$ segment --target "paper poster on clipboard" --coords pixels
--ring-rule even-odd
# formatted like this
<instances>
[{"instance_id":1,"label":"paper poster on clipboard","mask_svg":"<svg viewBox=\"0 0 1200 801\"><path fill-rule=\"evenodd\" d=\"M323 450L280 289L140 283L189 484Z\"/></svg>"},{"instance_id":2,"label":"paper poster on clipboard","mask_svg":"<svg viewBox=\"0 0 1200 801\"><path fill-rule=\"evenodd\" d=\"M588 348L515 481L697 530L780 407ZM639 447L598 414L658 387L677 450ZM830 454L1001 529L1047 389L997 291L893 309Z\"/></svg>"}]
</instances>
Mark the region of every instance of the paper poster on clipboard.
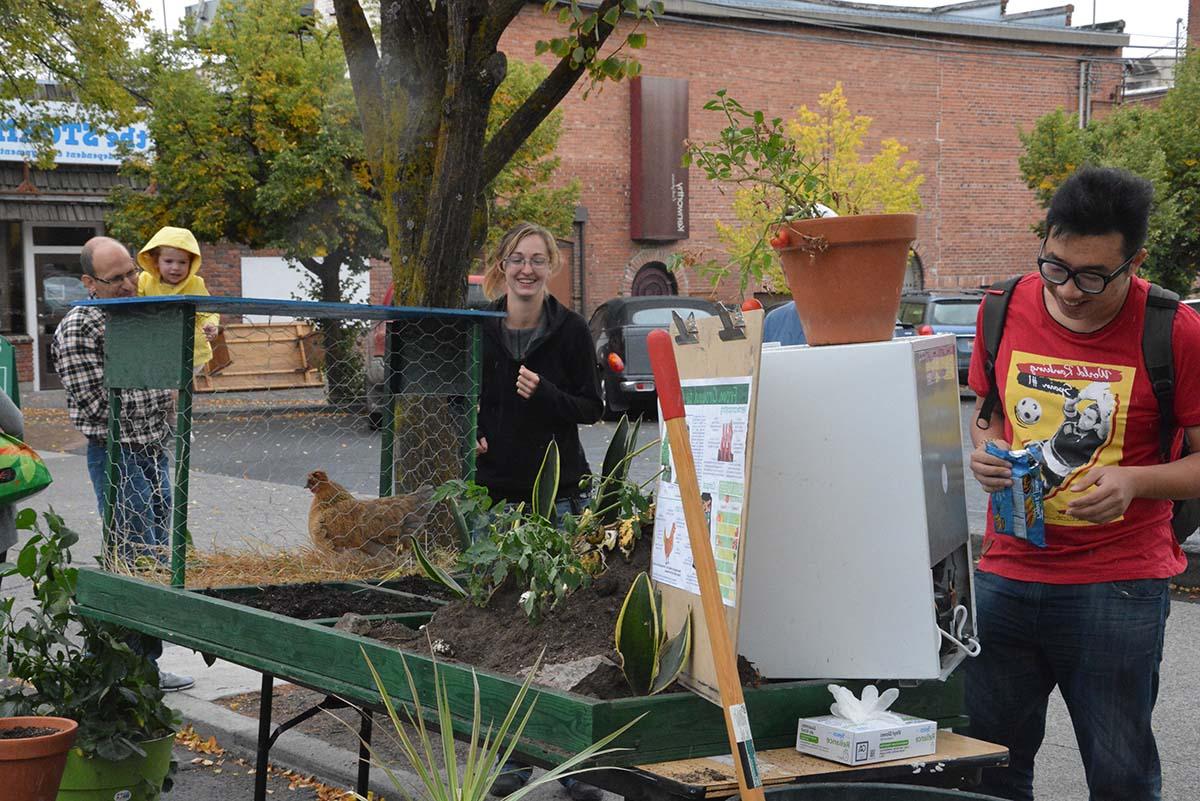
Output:
<instances>
[{"instance_id":1,"label":"paper poster on clipboard","mask_svg":"<svg viewBox=\"0 0 1200 801\"><path fill-rule=\"evenodd\" d=\"M745 377L681 379L690 441L716 565L723 603L729 607L736 607L738 567L746 483L746 447L753 378ZM660 422L660 461L663 469L657 492L652 576L655 581L698 595L699 587L692 564L691 551L679 489L673 478L678 472L673 463L664 423Z\"/></svg>"},{"instance_id":2,"label":"paper poster on clipboard","mask_svg":"<svg viewBox=\"0 0 1200 801\"><path fill-rule=\"evenodd\" d=\"M708 536L716 563L727 629L735 648L740 611L738 605L748 531L743 524L751 490L749 483L763 319L761 310L689 321L687 336L679 336L678 322L670 328L683 396L690 442L703 501L708 513ZM657 489L651 577L661 597L668 632L678 631L688 614L692 616L693 654L680 677L681 685L718 705L720 698L712 650L691 557L691 550L670 448L659 443L659 459L664 468Z\"/></svg>"}]
</instances>

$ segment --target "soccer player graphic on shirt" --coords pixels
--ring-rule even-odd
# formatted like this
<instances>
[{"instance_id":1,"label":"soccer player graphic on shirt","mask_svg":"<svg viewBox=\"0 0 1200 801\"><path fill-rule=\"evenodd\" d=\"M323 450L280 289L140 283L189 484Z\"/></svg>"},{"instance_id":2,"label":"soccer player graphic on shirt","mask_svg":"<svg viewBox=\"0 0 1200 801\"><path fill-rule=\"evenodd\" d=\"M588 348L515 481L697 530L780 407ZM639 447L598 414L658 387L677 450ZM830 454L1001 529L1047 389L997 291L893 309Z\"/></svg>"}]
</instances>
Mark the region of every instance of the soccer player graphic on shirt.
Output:
<instances>
[{"instance_id":1,"label":"soccer player graphic on shirt","mask_svg":"<svg viewBox=\"0 0 1200 801\"><path fill-rule=\"evenodd\" d=\"M1090 463L1096 454L1108 442L1116 399L1106 383L1093 383L1064 399L1062 409L1063 421L1051 438L1041 441L1044 466L1043 479L1049 489L1060 487L1072 473Z\"/></svg>"}]
</instances>

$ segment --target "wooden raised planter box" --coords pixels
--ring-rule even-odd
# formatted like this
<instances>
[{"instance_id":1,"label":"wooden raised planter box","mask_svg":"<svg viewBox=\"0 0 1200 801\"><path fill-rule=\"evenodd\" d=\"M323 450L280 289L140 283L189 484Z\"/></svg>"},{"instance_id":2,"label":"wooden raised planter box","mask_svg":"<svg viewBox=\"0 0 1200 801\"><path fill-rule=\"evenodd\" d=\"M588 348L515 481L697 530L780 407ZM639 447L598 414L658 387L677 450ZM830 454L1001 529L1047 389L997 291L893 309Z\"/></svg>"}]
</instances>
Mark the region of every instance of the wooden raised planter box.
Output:
<instances>
[{"instance_id":1,"label":"wooden raised planter box","mask_svg":"<svg viewBox=\"0 0 1200 801\"><path fill-rule=\"evenodd\" d=\"M380 673L390 694L401 703L410 700L402 659L406 660L424 703L433 703L432 664L428 657L398 650L382 643L334 629L326 622L296 620L194 591L168 587L94 569L80 569L77 596L83 614L115 623L261 671L292 680L353 700L376 704L380 701L363 656L364 650ZM645 712L648 716L613 745L631 749L611 756L603 764L618 765L637 764L729 753L728 743L720 708L686 691L655 696L605 700L534 686L536 706L518 751L542 764L556 764ZM825 680L769 684L744 690L756 745L759 749L792 746L799 717L828 713L830 699ZM962 725L962 681L953 676L948 683L929 682L903 690L901 711L938 721L943 727ZM516 697L520 679L476 670L485 718L500 719ZM472 707L471 668L457 663L439 662L453 709L469 711ZM455 717L455 728L461 735L470 732L470 718Z\"/></svg>"}]
</instances>

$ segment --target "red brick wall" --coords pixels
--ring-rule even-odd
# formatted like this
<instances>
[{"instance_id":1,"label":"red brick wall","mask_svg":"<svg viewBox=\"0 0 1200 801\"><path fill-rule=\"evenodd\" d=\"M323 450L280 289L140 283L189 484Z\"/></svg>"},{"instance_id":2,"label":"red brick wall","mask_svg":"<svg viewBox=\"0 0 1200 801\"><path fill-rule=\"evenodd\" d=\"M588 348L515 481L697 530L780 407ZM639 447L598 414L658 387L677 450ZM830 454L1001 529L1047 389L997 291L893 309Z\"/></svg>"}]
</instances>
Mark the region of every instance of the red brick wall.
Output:
<instances>
[{"instance_id":1,"label":"red brick wall","mask_svg":"<svg viewBox=\"0 0 1200 801\"><path fill-rule=\"evenodd\" d=\"M227 242L211 244L202 244L201 249L202 262L200 272L210 294L214 296L241 296L241 260L243 256L266 255L265 253L256 253L239 245Z\"/></svg>"},{"instance_id":2,"label":"red brick wall","mask_svg":"<svg viewBox=\"0 0 1200 801\"><path fill-rule=\"evenodd\" d=\"M691 138L712 138L720 128L718 116L701 108L717 89L725 88L745 106L787 117L802 104L812 105L840 79L853 112L872 116L871 143L893 136L908 146L925 173L917 247L924 264L927 287L975 286L1031 268L1037 244L1030 227L1042 214L1020 176L1016 160L1022 151L1017 132L1060 105L1073 112L1078 106L1079 68L1075 58L1051 59L1029 54L1073 56L1080 51L1060 46L939 38L943 52L881 47L888 38L790 25L774 29L807 37L799 39L664 21L649 31L649 46L638 54L645 74L688 79ZM565 100L559 181L579 177L588 214L586 259L588 312L610 296L628 293L634 273L648 261L663 261L677 246L645 247L629 239L629 85L608 84L584 100L581 85ZM714 219L731 219L730 202L693 167L690 179L691 238L679 245L720 249L713 227ZM532 4L523 11L521 24L510 26L501 47L512 58L533 59L534 41L556 35L561 28ZM1115 98L1120 79L1120 64L1093 65L1093 115L1102 116ZM681 294L703 294L710 290L696 275L678 275ZM1012 48L1003 55L964 54L963 48ZM1087 55L1116 56L1114 50L1093 50ZM719 294L733 296L732 286Z\"/></svg>"},{"instance_id":3,"label":"red brick wall","mask_svg":"<svg viewBox=\"0 0 1200 801\"><path fill-rule=\"evenodd\" d=\"M13 335L8 337L13 346L16 357L18 382L30 382L34 380L33 357L33 351L32 338L27 335Z\"/></svg>"},{"instance_id":4,"label":"red brick wall","mask_svg":"<svg viewBox=\"0 0 1200 801\"><path fill-rule=\"evenodd\" d=\"M1190 0L1188 10L1187 23L1188 41L1191 47L1200 47L1200 0Z\"/></svg>"}]
</instances>

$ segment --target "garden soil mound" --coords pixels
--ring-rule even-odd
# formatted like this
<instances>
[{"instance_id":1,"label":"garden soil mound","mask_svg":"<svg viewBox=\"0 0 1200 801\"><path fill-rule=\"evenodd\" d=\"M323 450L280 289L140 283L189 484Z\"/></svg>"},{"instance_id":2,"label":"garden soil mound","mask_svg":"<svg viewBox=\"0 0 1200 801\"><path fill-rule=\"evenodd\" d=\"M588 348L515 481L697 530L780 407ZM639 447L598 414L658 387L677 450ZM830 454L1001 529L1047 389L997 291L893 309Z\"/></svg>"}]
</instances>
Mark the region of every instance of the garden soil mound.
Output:
<instances>
[{"instance_id":1,"label":"garden soil mound","mask_svg":"<svg viewBox=\"0 0 1200 801\"><path fill-rule=\"evenodd\" d=\"M479 608L465 600L453 602L437 611L426 628L431 640L443 640L451 646L454 660L486 670L516 676L525 668L533 665L544 647L543 665L556 664L597 655L610 656L615 662L614 633L622 602L638 573L649 570L653 538L650 525L644 528L629 562L617 551L608 556L606 572L589 587L577 591L563 600L536 625L531 625L517 603L522 590L508 582L495 594L487 607ZM594 697L605 699L631 696L631 691L619 671L598 674L575 691ZM739 672L745 685L757 684L759 679L750 662L739 656ZM668 692L679 690L676 684Z\"/></svg>"},{"instance_id":2,"label":"garden soil mound","mask_svg":"<svg viewBox=\"0 0 1200 801\"><path fill-rule=\"evenodd\" d=\"M465 600L452 602L438 611L426 627L430 637L446 641L452 649L454 659L482 669L513 675L534 664L544 648L543 664L557 664L596 655L614 656L614 629L624 598L638 573L649 570L653 536L648 525L643 531L628 563L618 551L607 556L607 570L588 587L578 590L564 599L536 625L530 624L517 602L523 589L508 581L493 596L487 607L479 608ZM623 679L618 674L619 686L589 688L589 694L604 697L629 695Z\"/></svg>"}]
</instances>

